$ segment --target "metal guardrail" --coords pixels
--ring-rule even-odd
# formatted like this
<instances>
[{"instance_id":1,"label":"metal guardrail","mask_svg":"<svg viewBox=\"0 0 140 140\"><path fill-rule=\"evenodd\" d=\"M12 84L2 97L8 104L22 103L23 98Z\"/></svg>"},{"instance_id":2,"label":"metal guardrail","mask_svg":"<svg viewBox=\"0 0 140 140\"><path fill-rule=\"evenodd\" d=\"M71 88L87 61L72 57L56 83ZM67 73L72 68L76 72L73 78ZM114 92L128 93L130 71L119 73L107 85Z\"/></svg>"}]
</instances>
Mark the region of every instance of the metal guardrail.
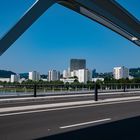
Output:
<instances>
[{"instance_id":1,"label":"metal guardrail","mask_svg":"<svg viewBox=\"0 0 140 140\"><path fill-rule=\"evenodd\" d=\"M25 84L27 85L19 84L16 85L12 84L6 84L0 85L0 96L8 95L11 96L11 95L18 96L32 96L36 97L39 96L44 95L44 96L52 94L70 94L74 93L74 94L90 93L94 93L95 95L95 101L99 100L98 99L98 93L114 92L118 92L135 91L140 91L140 83L113 83L101 84L95 83L93 84L72 84L69 85L65 84L58 85L50 84Z\"/></svg>"}]
</instances>

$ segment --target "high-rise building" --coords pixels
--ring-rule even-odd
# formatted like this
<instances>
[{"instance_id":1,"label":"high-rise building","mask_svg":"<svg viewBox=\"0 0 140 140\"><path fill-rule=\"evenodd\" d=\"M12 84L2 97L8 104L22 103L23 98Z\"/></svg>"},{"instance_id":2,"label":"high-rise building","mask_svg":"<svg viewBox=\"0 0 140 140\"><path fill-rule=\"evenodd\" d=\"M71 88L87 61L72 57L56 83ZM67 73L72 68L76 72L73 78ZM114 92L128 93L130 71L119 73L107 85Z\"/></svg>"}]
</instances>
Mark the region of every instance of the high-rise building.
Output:
<instances>
[{"instance_id":1,"label":"high-rise building","mask_svg":"<svg viewBox=\"0 0 140 140\"><path fill-rule=\"evenodd\" d=\"M86 69L86 60L84 59L71 59L70 62L70 71L72 71L82 69Z\"/></svg>"},{"instance_id":2,"label":"high-rise building","mask_svg":"<svg viewBox=\"0 0 140 140\"><path fill-rule=\"evenodd\" d=\"M92 72L87 69L78 69L80 70L75 70L71 72L71 77L75 77L76 76L77 77L79 82L82 83L87 83L87 81L91 81L92 79Z\"/></svg>"},{"instance_id":3,"label":"high-rise building","mask_svg":"<svg viewBox=\"0 0 140 140\"><path fill-rule=\"evenodd\" d=\"M60 79L60 72L55 70L49 70L48 75L48 81L56 81Z\"/></svg>"},{"instance_id":4,"label":"high-rise building","mask_svg":"<svg viewBox=\"0 0 140 140\"><path fill-rule=\"evenodd\" d=\"M72 76L71 75L69 68L68 70L64 70L63 73L63 78L67 78Z\"/></svg>"},{"instance_id":5,"label":"high-rise building","mask_svg":"<svg viewBox=\"0 0 140 140\"><path fill-rule=\"evenodd\" d=\"M79 69L78 72L78 79L80 83L87 83L87 81L91 81L92 80L92 76L91 72L87 69Z\"/></svg>"},{"instance_id":6,"label":"high-rise building","mask_svg":"<svg viewBox=\"0 0 140 140\"><path fill-rule=\"evenodd\" d=\"M114 78L117 79L128 78L129 76L129 69L123 66L121 67L114 67L113 72Z\"/></svg>"},{"instance_id":7,"label":"high-rise building","mask_svg":"<svg viewBox=\"0 0 140 140\"><path fill-rule=\"evenodd\" d=\"M68 72L69 71L65 70L63 72L63 78L67 78L68 76Z\"/></svg>"},{"instance_id":8,"label":"high-rise building","mask_svg":"<svg viewBox=\"0 0 140 140\"><path fill-rule=\"evenodd\" d=\"M19 82L20 78L20 75L16 74L18 75L13 75L12 73L10 81L13 83L14 82Z\"/></svg>"},{"instance_id":9,"label":"high-rise building","mask_svg":"<svg viewBox=\"0 0 140 140\"><path fill-rule=\"evenodd\" d=\"M71 77L71 72L69 67L68 69L63 71L63 78L67 78Z\"/></svg>"},{"instance_id":10,"label":"high-rise building","mask_svg":"<svg viewBox=\"0 0 140 140\"><path fill-rule=\"evenodd\" d=\"M71 77L71 72L69 67L67 73L68 71L68 77Z\"/></svg>"},{"instance_id":11,"label":"high-rise building","mask_svg":"<svg viewBox=\"0 0 140 140\"><path fill-rule=\"evenodd\" d=\"M98 74L97 75L96 69L93 69L92 72L92 78L96 78Z\"/></svg>"},{"instance_id":12,"label":"high-rise building","mask_svg":"<svg viewBox=\"0 0 140 140\"><path fill-rule=\"evenodd\" d=\"M35 71L31 71L33 72L29 72L29 80L35 81L39 81L40 80L40 76L39 72Z\"/></svg>"}]
</instances>

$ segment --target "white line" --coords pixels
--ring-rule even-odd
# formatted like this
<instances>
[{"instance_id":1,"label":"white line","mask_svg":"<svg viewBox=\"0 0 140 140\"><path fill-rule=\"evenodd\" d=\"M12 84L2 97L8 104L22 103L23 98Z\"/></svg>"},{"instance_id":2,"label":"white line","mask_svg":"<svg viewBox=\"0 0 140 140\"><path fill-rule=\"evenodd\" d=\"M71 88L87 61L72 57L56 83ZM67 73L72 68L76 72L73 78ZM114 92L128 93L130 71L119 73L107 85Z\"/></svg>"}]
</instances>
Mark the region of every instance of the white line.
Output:
<instances>
[{"instance_id":1,"label":"white line","mask_svg":"<svg viewBox=\"0 0 140 140\"><path fill-rule=\"evenodd\" d=\"M0 114L0 117L8 116L19 115L27 114L36 113L44 112L55 111L63 110L70 109L83 108L88 107L92 107L106 105L117 104L128 103L135 102L139 102L140 100L133 100L129 101L122 101L124 102L121 101L109 103L102 103L104 104L101 103L97 104L93 104L81 105L66 107L61 107L57 108L45 109L38 110L28 111L19 112L11 113Z\"/></svg>"},{"instance_id":2,"label":"white line","mask_svg":"<svg viewBox=\"0 0 140 140\"><path fill-rule=\"evenodd\" d=\"M61 126L60 129L64 129L69 128L81 126L91 124L102 122L109 121L111 120L111 118L108 118L104 119L93 121L81 123L69 125L65 126Z\"/></svg>"}]
</instances>

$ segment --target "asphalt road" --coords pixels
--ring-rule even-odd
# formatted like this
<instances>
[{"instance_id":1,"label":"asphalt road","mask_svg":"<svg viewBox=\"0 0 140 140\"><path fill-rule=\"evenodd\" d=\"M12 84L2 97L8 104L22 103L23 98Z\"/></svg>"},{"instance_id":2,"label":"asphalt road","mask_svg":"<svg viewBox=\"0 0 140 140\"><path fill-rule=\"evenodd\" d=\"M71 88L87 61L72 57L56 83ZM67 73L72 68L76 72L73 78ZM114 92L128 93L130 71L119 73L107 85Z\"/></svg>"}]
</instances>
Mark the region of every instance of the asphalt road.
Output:
<instances>
[{"instance_id":1,"label":"asphalt road","mask_svg":"<svg viewBox=\"0 0 140 140\"><path fill-rule=\"evenodd\" d=\"M40 138L45 137L46 140L48 136L49 136L66 132L75 131L84 128L96 126L101 125L119 120L120 120L137 116L140 116L140 99L138 100L132 100L119 102L114 102L90 105L72 106L73 107L54 108L50 110L41 111L32 113L26 113L14 115L15 114L7 115L0 116L0 140L15 140L36 139Z\"/></svg>"}]
</instances>

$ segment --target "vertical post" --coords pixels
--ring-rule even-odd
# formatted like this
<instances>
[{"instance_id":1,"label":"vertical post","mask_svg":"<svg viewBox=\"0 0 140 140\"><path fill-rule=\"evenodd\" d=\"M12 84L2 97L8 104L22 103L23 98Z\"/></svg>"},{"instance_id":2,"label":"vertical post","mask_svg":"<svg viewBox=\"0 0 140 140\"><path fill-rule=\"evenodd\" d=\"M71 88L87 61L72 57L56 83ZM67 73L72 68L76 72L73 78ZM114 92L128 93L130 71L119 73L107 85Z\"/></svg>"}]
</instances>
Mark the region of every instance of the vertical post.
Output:
<instances>
[{"instance_id":1,"label":"vertical post","mask_svg":"<svg viewBox=\"0 0 140 140\"><path fill-rule=\"evenodd\" d=\"M37 97L37 93L36 95L37 91L37 86L38 85L34 84L34 97Z\"/></svg>"},{"instance_id":2,"label":"vertical post","mask_svg":"<svg viewBox=\"0 0 140 140\"><path fill-rule=\"evenodd\" d=\"M123 88L123 92L126 92L126 85L124 83Z\"/></svg>"},{"instance_id":3,"label":"vertical post","mask_svg":"<svg viewBox=\"0 0 140 140\"><path fill-rule=\"evenodd\" d=\"M95 101L98 101L98 86L96 82L95 85Z\"/></svg>"}]
</instances>

